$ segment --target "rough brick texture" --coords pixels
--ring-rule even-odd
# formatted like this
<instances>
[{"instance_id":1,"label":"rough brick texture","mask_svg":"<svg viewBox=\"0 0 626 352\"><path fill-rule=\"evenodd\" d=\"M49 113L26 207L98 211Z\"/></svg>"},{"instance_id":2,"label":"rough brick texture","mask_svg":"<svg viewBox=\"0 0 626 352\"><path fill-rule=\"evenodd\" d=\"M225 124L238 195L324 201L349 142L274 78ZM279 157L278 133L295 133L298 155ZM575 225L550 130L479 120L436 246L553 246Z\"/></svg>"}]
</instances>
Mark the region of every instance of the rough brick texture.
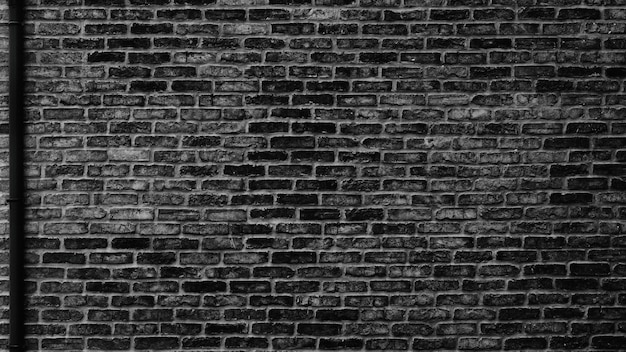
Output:
<instances>
[{"instance_id":1,"label":"rough brick texture","mask_svg":"<svg viewBox=\"0 0 626 352\"><path fill-rule=\"evenodd\" d=\"M27 15L28 201L28 343L30 350L495 350L623 350L626 345L626 105L626 2L622 0L177 0L30 0ZM2 289L6 291L6 255L2 269ZM8 176L4 150L1 177ZM6 318L7 296L1 298ZM1 45L6 49L5 25ZM6 178L1 185L6 200Z\"/></svg>"}]
</instances>

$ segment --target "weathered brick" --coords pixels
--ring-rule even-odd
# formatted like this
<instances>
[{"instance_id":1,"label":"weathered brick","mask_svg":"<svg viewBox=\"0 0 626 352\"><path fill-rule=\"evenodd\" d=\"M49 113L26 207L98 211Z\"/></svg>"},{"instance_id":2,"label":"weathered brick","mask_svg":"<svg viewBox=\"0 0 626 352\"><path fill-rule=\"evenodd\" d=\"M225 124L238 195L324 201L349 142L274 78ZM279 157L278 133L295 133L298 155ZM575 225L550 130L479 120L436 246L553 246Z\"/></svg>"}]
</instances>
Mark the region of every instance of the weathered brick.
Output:
<instances>
[{"instance_id":1,"label":"weathered brick","mask_svg":"<svg viewBox=\"0 0 626 352\"><path fill-rule=\"evenodd\" d=\"M626 147L623 104L625 14L618 0L599 3L558 1L518 4L497 0L360 0L111 0L41 0L26 11L27 231L29 349L64 350L289 349L312 350L617 350L622 344L625 279L623 233ZM9 177L6 165L0 177ZM6 135L0 142L7 149Z\"/></svg>"}]
</instances>

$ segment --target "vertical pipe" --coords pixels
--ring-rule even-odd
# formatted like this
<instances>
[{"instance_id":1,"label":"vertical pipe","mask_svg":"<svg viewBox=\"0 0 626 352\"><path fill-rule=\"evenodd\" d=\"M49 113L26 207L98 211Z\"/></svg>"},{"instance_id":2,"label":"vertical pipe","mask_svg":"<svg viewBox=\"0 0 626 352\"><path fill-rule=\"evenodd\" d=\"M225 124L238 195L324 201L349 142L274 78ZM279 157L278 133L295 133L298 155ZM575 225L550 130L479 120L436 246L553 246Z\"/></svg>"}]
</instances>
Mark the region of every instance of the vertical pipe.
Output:
<instances>
[{"instance_id":1,"label":"vertical pipe","mask_svg":"<svg viewBox=\"0 0 626 352\"><path fill-rule=\"evenodd\" d=\"M25 287L24 281L25 231L25 208L24 137L25 133L24 120L24 19L24 8L22 0L9 0L9 169L9 225L10 229L9 246L9 291L10 296L9 309L9 350L13 352L20 352L25 350L24 303Z\"/></svg>"}]
</instances>

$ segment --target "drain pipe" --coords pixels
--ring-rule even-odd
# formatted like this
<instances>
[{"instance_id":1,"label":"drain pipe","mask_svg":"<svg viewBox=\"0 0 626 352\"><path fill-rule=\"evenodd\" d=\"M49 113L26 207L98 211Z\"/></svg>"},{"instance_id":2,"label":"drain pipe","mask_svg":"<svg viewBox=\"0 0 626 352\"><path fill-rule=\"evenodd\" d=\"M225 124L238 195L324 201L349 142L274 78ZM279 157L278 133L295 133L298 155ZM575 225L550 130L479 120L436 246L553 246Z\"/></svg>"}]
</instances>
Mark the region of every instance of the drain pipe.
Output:
<instances>
[{"instance_id":1,"label":"drain pipe","mask_svg":"<svg viewBox=\"0 0 626 352\"><path fill-rule=\"evenodd\" d=\"M7 200L9 205L9 225L10 229L9 246L9 311L9 352L20 352L25 351L25 285L24 281L25 277L25 189L24 154L25 119L24 108L24 11L23 0L9 0L9 142L9 196Z\"/></svg>"}]
</instances>

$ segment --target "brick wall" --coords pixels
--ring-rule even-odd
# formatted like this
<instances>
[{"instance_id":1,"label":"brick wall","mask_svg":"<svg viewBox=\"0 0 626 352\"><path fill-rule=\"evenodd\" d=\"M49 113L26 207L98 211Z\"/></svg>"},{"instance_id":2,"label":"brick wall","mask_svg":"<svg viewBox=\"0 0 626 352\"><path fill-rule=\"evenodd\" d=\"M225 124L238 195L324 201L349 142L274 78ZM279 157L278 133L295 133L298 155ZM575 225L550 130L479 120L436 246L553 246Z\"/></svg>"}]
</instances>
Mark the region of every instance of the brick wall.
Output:
<instances>
[{"instance_id":1,"label":"brick wall","mask_svg":"<svg viewBox=\"0 0 626 352\"><path fill-rule=\"evenodd\" d=\"M30 0L28 10L28 263L28 342L31 350L527 350L617 350L626 347L625 145L626 3L622 0L214 0Z\"/></svg>"}]
</instances>

